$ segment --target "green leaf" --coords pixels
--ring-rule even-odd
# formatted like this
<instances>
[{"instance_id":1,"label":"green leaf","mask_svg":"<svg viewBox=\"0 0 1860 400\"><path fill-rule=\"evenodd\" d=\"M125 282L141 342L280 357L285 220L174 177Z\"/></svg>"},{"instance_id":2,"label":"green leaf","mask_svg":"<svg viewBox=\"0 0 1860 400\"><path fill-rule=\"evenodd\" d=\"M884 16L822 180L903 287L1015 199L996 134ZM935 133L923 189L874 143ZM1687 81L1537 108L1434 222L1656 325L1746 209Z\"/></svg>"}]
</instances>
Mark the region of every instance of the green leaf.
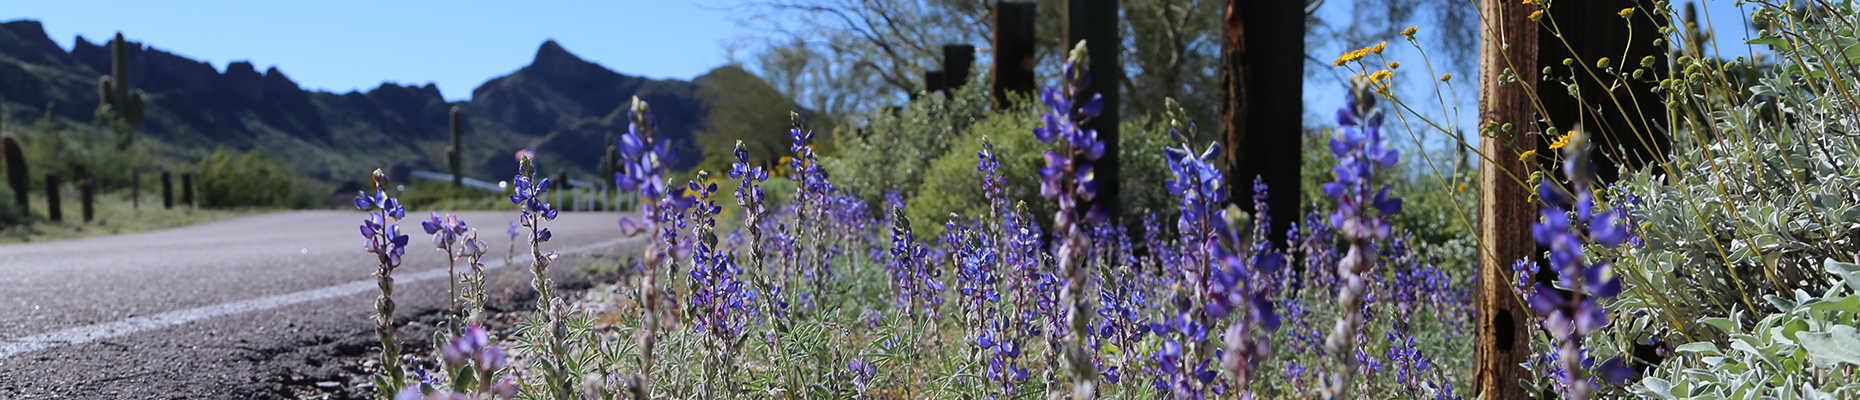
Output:
<instances>
[{"instance_id":1,"label":"green leaf","mask_svg":"<svg viewBox=\"0 0 1860 400\"><path fill-rule=\"evenodd\" d=\"M1674 350L1681 353L1699 353L1716 355L1720 354L1720 350L1712 342L1691 342L1675 347Z\"/></svg>"},{"instance_id":2,"label":"green leaf","mask_svg":"<svg viewBox=\"0 0 1860 400\"><path fill-rule=\"evenodd\" d=\"M1824 269L1830 273L1842 277L1847 286L1856 293L1860 295L1860 265L1850 263L1840 262L1832 259L1824 260Z\"/></svg>"},{"instance_id":3,"label":"green leaf","mask_svg":"<svg viewBox=\"0 0 1860 400\"><path fill-rule=\"evenodd\" d=\"M1860 314L1860 296L1844 296L1839 298L1808 304L1806 308L1811 310L1825 312L1841 312L1855 314Z\"/></svg>"},{"instance_id":4,"label":"green leaf","mask_svg":"<svg viewBox=\"0 0 1860 400\"><path fill-rule=\"evenodd\" d=\"M1851 326L1837 325L1824 333L1801 333L1797 335L1802 345L1817 362L1817 364L1824 366L1832 366L1838 363L1843 363L1860 366L1860 332Z\"/></svg>"},{"instance_id":5,"label":"green leaf","mask_svg":"<svg viewBox=\"0 0 1860 400\"><path fill-rule=\"evenodd\" d=\"M1678 399L1671 394L1671 390L1672 384L1666 380L1654 377L1647 377L1640 382L1640 386L1644 389L1646 393L1650 393L1656 395L1661 399L1674 400Z\"/></svg>"},{"instance_id":6,"label":"green leaf","mask_svg":"<svg viewBox=\"0 0 1860 400\"><path fill-rule=\"evenodd\" d=\"M1728 334L1738 333L1742 332L1737 322L1730 319L1719 317L1714 317L1710 318L1705 318L1700 320L1701 323L1717 328L1721 331Z\"/></svg>"}]
</instances>

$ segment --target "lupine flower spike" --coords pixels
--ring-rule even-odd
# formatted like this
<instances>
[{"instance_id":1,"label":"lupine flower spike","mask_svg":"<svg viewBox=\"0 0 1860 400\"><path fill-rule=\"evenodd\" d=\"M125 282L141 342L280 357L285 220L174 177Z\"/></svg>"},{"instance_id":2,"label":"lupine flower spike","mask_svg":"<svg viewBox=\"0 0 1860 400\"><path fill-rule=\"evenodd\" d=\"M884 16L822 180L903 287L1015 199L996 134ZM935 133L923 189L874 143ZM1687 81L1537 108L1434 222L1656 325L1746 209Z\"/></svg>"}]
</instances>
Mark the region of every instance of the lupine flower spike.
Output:
<instances>
[{"instance_id":1,"label":"lupine flower spike","mask_svg":"<svg viewBox=\"0 0 1860 400\"><path fill-rule=\"evenodd\" d=\"M628 389L636 400L649 398L651 380L647 378L653 370L662 305L658 277L658 270L673 268L677 243L675 197L666 187L665 165L671 161L669 143L657 143L654 137L656 118L652 115L648 104L635 97L632 101L628 131L622 137L619 148L625 167L614 176L617 188L622 191L634 191L640 195L641 220L624 217L618 221L623 233L629 236L651 234L642 255L643 261L638 285L641 297L641 326L637 334L640 355L639 372L628 379Z\"/></svg>"},{"instance_id":2,"label":"lupine flower spike","mask_svg":"<svg viewBox=\"0 0 1860 400\"><path fill-rule=\"evenodd\" d=\"M376 302L377 317L376 324L376 333L382 344L382 367L386 376L376 376L376 386L381 394L398 393L405 384L405 374L399 363L400 345L396 338L393 323L395 304L392 299L394 284L392 273L400 264L409 236L400 233L399 224L389 224L389 219L397 221L405 216L405 210L396 199L387 195L384 189L389 185L388 177L378 168L372 174L370 182L376 194L370 195L365 191L359 192L354 202L358 210L369 211L369 217L360 225L360 233L365 238L364 247L368 252L377 255L378 266L375 274L380 292Z\"/></svg>"},{"instance_id":3,"label":"lupine flower spike","mask_svg":"<svg viewBox=\"0 0 1860 400\"><path fill-rule=\"evenodd\" d=\"M449 291L448 327L450 334L458 334L462 328L460 321L460 309L458 302L460 296L456 286L459 280L456 270L456 262L463 258L467 255L457 250L463 236L469 229L465 223L455 215L448 214L443 219L435 212L430 212L429 220L421 221L422 228L428 234L433 236L432 242L438 250L447 255L448 263Z\"/></svg>"},{"instance_id":4,"label":"lupine flower spike","mask_svg":"<svg viewBox=\"0 0 1860 400\"><path fill-rule=\"evenodd\" d=\"M1373 81L1360 74L1352 80L1353 86L1346 99L1346 106L1337 112L1338 136L1330 141L1330 148L1339 164L1331 170L1337 181L1323 185L1323 192L1338 203L1337 211L1329 217L1330 226L1343 236L1351 247L1336 265L1339 282L1338 304L1343 313L1325 341L1325 348L1338 362L1328 378L1323 393L1329 399L1347 398L1352 376L1358 369L1356 339L1363 326L1363 313L1354 311L1364 308L1370 277L1379 257L1373 240L1389 237L1390 226L1384 219L1400 212L1402 200L1390 196L1390 187L1384 186L1377 192L1371 182L1378 174L1396 164L1399 152L1388 147L1378 132L1383 118L1377 107Z\"/></svg>"},{"instance_id":5,"label":"lupine flower spike","mask_svg":"<svg viewBox=\"0 0 1860 400\"><path fill-rule=\"evenodd\" d=\"M518 223L528 230L531 260L532 286L538 293L537 316L541 322L540 332L533 332L529 340L544 349L541 362L543 390L557 398L570 398L576 390L571 381L580 376L573 376L565 369L568 361L567 324L568 305L555 294L553 282L547 276L548 266L559 257L555 252L543 252L541 246L553 238L550 230L542 226L543 221L556 219L557 213L552 204L543 201L553 185L549 178L535 179L536 170L533 157L520 157L518 174L513 177L515 193L509 196L520 212Z\"/></svg>"},{"instance_id":6,"label":"lupine flower spike","mask_svg":"<svg viewBox=\"0 0 1860 400\"><path fill-rule=\"evenodd\" d=\"M1589 263L1583 255L1585 245L1614 249L1629 240L1630 235L1622 215L1612 209L1598 213L1590 181L1594 166L1590 161L1588 137L1580 128L1561 139L1564 162L1562 170L1570 182L1570 193L1563 192L1554 180L1546 177L1539 185L1538 197L1547 205L1540 210L1544 222L1533 224L1533 235L1539 245L1549 248L1549 267L1555 270L1558 280L1554 288L1536 282L1525 295L1533 311L1543 318L1542 325L1558 345L1556 359L1560 364L1559 388L1565 399L1587 399L1594 393L1587 354L1581 347L1584 338L1609 322L1608 312L1598 301L1619 295L1623 284L1608 261ZM1593 375L1612 383L1620 383L1630 378L1634 371L1616 357L1597 365L1593 370ZM1529 265L1524 259L1518 265Z\"/></svg>"},{"instance_id":7,"label":"lupine flower spike","mask_svg":"<svg viewBox=\"0 0 1860 400\"><path fill-rule=\"evenodd\" d=\"M1105 147L1095 130L1083 129L1082 124L1098 115L1104 106L1101 95L1084 93L1090 82L1086 43L1082 41L1071 51L1063 69L1064 83L1062 88L1045 88L1040 97L1050 111L1042 115L1043 126L1034 128L1035 137L1042 142L1063 141L1063 153L1049 151L1044 154L1048 165L1041 170L1043 196L1058 201L1059 209L1055 216L1054 229L1061 241L1057 257L1067 283L1061 295L1073 337L1066 355L1074 375L1073 399L1090 399L1096 396L1095 380L1097 371L1087 346L1090 323L1086 302L1081 300L1088 278L1084 264L1090 242L1083 223L1101 221L1105 214L1093 201L1100 185L1093 173L1093 163L1104 154Z\"/></svg>"}]
</instances>

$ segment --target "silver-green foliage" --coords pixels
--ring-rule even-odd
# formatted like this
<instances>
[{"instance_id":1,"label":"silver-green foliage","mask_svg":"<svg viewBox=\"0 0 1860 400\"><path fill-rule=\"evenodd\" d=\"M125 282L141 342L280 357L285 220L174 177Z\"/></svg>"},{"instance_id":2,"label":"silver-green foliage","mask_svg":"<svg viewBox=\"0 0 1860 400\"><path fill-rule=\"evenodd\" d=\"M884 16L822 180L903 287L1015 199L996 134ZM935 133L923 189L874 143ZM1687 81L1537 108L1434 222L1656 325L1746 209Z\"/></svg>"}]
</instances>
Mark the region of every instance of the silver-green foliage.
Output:
<instances>
[{"instance_id":1,"label":"silver-green foliage","mask_svg":"<svg viewBox=\"0 0 1860 400\"><path fill-rule=\"evenodd\" d=\"M1855 114L1854 77L1813 73L1857 61L1842 48L1822 47L1821 43L1853 43L1857 37L1849 27L1859 22L1854 4L1839 4L1806 11L1779 12L1777 6L1767 6L1754 17L1774 28L1752 43L1769 45L1777 54L1774 67L1751 66L1749 60L1678 57L1675 76L1660 83L1675 109L1703 110L1696 113L1677 113L1671 155L1622 181L1612 197L1619 204L1634 196L1638 204L1628 206L1638 225L1634 229L1647 245L1614 255L1630 289L1613 308L1620 315L1646 315L1640 324L1662 327L1687 336L1686 341L1712 339L1693 320L1732 315L1732 310L1783 311L1762 300L1767 295L1828 291L1835 281L1818 272L1823 259L1851 261L1860 250L1860 192L1860 168L1856 168L1857 140L1851 134ZM1753 321L1747 316L1740 323L1747 328Z\"/></svg>"},{"instance_id":2,"label":"silver-green foliage","mask_svg":"<svg viewBox=\"0 0 1860 400\"><path fill-rule=\"evenodd\" d=\"M1784 311L1765 315L1749 328L1739 322L1740 311L1730 318L1708 317L1698 321L1727 335L1722 342L1695 342L1675 347L1676 359L1663 364L1631 388L1632 392L1647 398L1672 399L1722 399L1745 398L1794 399L1831 399L1860 397L1860 380L1856 379L1855 369L1860 366L1860 332L1856 328L1860 315L1860 265L1829 260L1824 264L1828 273L1845 284L1832 287L1818 297L1798 288L1791 298L1772 295L1764 296L1769 304Z\"/></svg>"}]
</instances>

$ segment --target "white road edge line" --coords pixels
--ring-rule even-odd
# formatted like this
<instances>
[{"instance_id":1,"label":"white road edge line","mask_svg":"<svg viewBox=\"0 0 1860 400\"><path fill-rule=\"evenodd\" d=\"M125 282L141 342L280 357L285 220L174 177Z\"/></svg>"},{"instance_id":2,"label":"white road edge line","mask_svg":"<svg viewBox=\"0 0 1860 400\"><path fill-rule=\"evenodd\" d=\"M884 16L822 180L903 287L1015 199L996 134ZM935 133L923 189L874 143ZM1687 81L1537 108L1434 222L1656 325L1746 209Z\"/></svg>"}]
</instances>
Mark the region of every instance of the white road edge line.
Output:
<instances>
[{"instance_id":1,"label":"white road edge line","mask_svg":"<svg viewBox=\"0 0 1860 400\"><path fill-rule=\"evenodd\" d=\"M370 279L280 295L167 312L68 329L25 337L0 341L0 360L17 355L67 345L73 345L120 337L148 330L159 329L211 318L277 308L312 301L351 295L376 290L376 280ZM441 268L394 277L397 283L404 284L448 277L448 270ZM575 254L609 247L637 238L624 238L558 251L561 254ZM485 270L504 267L507 263L501 259L486 263Z\"/></svg>"}]
</instances>

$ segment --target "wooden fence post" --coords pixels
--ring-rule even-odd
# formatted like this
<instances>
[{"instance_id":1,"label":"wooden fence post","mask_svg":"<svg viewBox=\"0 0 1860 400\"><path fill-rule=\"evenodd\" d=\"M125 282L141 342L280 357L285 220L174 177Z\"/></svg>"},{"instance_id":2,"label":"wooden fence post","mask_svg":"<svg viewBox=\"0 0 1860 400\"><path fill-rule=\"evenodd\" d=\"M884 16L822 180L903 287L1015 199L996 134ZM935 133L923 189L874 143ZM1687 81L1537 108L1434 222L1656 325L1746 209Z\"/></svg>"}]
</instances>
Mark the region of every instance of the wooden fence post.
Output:
<instances>
[{"instance_id":1,"label":"wooden fence post","mask_svg":"<svg viewBox=\"0 0 1860 400\"><path fill-rule=\"evenodd\" d=\"M191 172L183 172L181 176L181 191L182 189L181 202L191 208L199 207L195 200L194 174Z\"/></svg>"},{"instance_id":2,"label":"wooden fence post","mask_svg":"<svg viewBox=\"0 0 1860 400\"><path fill-rule=\"evenodd\" d=\"M90 223L94 218L94 197L93 180L90 173L81 167L78 170L78 185L80 198L81 212L84 223Z\"/></svg>"},{"instance_id":3,"label":"wooden fence post","mask_svg":"<svg viewBox=\"0 0 1860 400\"><path fill-rule=\"evenodd\" d=\"M1530 175L1518 153L1536 149L1538 138L1530 134L1536 120L1532 93L1538 82L1538 25L1528 17L1536 6L1512 0L1481 0L1484 24L1481 28L1479 83L1480 127L1508 126L1512 129L1483 129L1479 145L1483 155L1477 184L1480 192L1479 257L1477 278L1475 372L1473 390L1487 400L1527 399L1527 392L1518 380L1529 376L1521 365L1530 354L1525 313L1512 291L1510 265L1517 260L1533 257L1537 247L1529 228L1538 219L1535 207L1528 201L1529 193L1524 183Z\"/></svg>"},{"instance_id":4,"label":"wooden fence post","mask_svg":"<svg viewBox=\"0 0 1860 400\"><path fill-rule=\"evenodd\" d=\"M48 215L49 219L55 222L62 222L62 206L60 196L61 179L58 174L47 174L45 178L45 190Z\"/></svg>"},{"instance_id":5,"label":"wooden fence post","mask_svg":"<svg viewBox=\"0 0 1860 400\"><path fill-rule=\"evenodd\" d=\"M162 171L160 174L162 202L164 209L172 209L174 204L172 173L168 171Z\"/></svg>"}]
</instances>

